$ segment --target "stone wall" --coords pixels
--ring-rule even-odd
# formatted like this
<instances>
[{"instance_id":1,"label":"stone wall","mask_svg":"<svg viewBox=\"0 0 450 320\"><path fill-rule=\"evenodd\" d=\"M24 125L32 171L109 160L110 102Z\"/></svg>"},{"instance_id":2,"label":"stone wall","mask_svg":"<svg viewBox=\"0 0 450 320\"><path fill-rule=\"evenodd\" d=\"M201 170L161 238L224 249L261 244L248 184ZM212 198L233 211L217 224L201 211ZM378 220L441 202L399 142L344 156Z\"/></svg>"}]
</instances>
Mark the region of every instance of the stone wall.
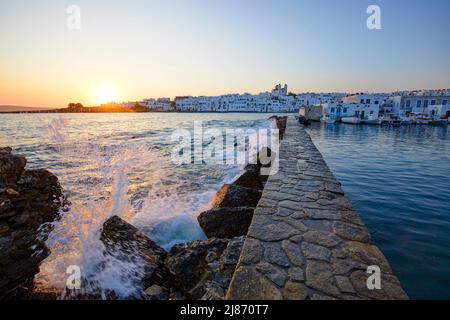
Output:
<instances>
[{"instance_id":1,"label":"stone wall","mask_svg":"<svg viewBox=\"0 0 450 320\"><path fill-rule=\"evenodd\" d=\"M290 116L280 149L280 164L278 173L269 177L257 207L243 247L239 261L227 294L227 299L294 299L298 300L309 299L404 299L408 298L383 254L373 243L367 229L353 208L350 200L345 197L340 185L331 172L303 126ZM371 274L367 273L367 267L377 265L381 270L381 289L368 290L367 279Z\"/></svg>"}]
</instances>

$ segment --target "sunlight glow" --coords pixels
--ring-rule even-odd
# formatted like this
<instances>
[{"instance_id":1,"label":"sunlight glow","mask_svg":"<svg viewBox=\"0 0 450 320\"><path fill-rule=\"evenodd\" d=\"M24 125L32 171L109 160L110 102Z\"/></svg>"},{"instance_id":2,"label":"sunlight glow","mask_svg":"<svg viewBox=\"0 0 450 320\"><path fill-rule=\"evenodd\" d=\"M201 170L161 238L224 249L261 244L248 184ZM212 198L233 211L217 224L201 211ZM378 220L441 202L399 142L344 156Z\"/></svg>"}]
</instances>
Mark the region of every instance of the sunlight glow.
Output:
<instances>
[{"instance_id":1,"label":"sunlight glow","mask_svg":"<svg viewBox=\"0 0 450 320\"><path fill-rule=\"evenodd\" d=\"M103 104L111 102L117 102L118 100L118 94L115 88L112 87L107 85L102 85L96 89L95 94L96 102L99 104Z\"/></svg>"}]
</instances>

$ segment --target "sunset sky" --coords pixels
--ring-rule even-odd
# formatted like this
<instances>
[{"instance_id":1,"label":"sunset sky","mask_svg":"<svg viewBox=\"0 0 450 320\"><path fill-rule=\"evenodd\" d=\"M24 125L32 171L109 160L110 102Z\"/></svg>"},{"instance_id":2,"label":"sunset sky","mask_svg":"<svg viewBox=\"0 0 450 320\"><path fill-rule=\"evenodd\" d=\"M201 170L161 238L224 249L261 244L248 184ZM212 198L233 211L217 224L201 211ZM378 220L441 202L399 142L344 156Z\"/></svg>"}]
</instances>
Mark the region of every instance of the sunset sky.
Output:
<instances>
[{"instance_id":1,"label":"sunset sky","mask_svg":"<svg viewBox=\"0 0 450 320\"><path fill-rule=\"evenodd\" d=\"M287 83L292 92L317 91L389 91L403 89L450 88L450 0L395 0L302 1L258 0L237 1L195 0L122 1L0 0L0 105L65 106L70 102L80 102L86 105L92 105L112 97L118 100L138 100L142 98L183 95L217 95L227 93L259 92L269 90L278 82ZM381 7L382 30L368 30L366 26L367 6L374 3ZM81 8L81 30L70 30L66 24L68 6L74 4Z\"/></svg>"}]
</instances>

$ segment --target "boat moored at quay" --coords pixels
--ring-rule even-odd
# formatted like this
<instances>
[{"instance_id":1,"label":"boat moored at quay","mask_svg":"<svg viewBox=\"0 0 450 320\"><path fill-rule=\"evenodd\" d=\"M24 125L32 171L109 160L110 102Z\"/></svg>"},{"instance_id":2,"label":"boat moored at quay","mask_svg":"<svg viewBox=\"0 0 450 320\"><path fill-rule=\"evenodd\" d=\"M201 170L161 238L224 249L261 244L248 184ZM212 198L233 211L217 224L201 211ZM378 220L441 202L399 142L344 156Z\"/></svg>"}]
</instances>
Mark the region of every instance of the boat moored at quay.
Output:
<instances>
[{"instance_id":1,"label":"boat moored at quay","mask_svg":"<svg viewBox=\"0 0 450 320\"><path fill-rule=\"evenodd\" d=\"M448 102L450 99L450 91L435 90L433 91L404 92L402 93L389 95L377 94L367 94L363 93L338 97L324 101L320 101L317 105L305 107L300 107L300 114L304 115L312 121L320 121L327 124L338 122L349 124L383 125L386 126L423 125L446 126L450 120L450 106ZM314 109L314 120L311 113Z\"/></svg>"}]
</instances>

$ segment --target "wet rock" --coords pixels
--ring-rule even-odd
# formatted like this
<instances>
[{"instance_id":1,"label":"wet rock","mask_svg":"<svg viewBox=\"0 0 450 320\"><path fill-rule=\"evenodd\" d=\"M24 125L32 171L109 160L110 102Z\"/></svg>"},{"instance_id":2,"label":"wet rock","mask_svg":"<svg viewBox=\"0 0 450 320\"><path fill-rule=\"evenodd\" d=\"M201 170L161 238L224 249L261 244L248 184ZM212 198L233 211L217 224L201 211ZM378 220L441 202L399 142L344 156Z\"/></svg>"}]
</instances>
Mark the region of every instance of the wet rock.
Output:
<instances>
[{"instance_id":1,"label":"wet rock","mask_svg":"<svg viewBox=\"0 0 450 320\"><path fill-rule=\"evenodd\" d=\"M168 298L168 294L166 289L160 286L156 285L152 285L152 286L146 289L145 291L146 299L151 300L167 300Z\"/></svg>"},{"instance_id":2,"label":"wet rock","mask_svg":"<svg viewBox=\"0 0 450 320\"><path fill-rule=\"evenodd\" d=\"M170 251L164 263L170 268L171 272L175 275L174 279L178 288L185 292L188 298L193 299L200 299L205 292L204 289L205 282L212 279L212 275L210 272L211 262L208 262L206 258L210 252L214 252L218 258L220 256L228 245L228 240L224 239L217 239L213 238L205 241L195 241L188 243L175 245Z\"/></svg>"},{"instance_id":3,"label":"wet rock","mask_svg":"<svg viewBox=\"0 0 450 320\"><path fill-rule=\"evenodd\" d=\"M0 186L6 186L11 184L15 184L24 170L27 162L25 156L11 154L12 150L9 146L4 148L0 148Z\"/></svg>"},{"instance_id":4,"label":"wet rock","mask_svg":"<svg viewBox=\"0 0 450 320\"><path fill-rule=\"evenodd\" d=\"M249 169L245 171L242 175L233 182L234 185L237 185L243 187L256 189L258 190L262 190L267 179L266 177L263 178L260 173L260 169L258 166L254 165L249 165L245 168L249 168Z\"/></svg>"},{"instance_id":5,"label":"wet rock","mask_svg":"<svg viewBox=\"0 0 450 320\"><path fill-rule=\"evenodd\" d=\"M285 129L286 131L287 121L287 116L280 117L278 116L272 116L268 119L275 121L276 124L279 130L280 135L280 139L282 139L284 135Z\"/></svg>"},{"instance_id":6,"label":"wet rock","mask_svg":"<svg viewBox=\"0 0 450 320\"><path fill-rule=\"evenodd\" d=\"M217 283L213 281L207 281L205 284L205 292L203 296L202 295L201 300L223 300L225 294L223 288Z\"/></svg>"},{"instance_id":7,"label":"wet rock","mask_svg":"<svg viewBox=\"0 0 450 320\"><path fill-rule=\"evenodd\" d=\"M222 239L212 239L200 241L194 241L189 243L177 245L172 248L165 262L166 264L176 276L176 285L185 294L188 299L219 300L223 299L227 290L237 264L244 241L244 237L236 237L230 240Z\"/></svg>"},{"instance_id":8,"label":"wet rock","mask_svg":"<svg viewBox=\"0 0 450 320\"><path fill-rule=\"evenodd\" d=\"M252 220L254 208L240 207L238 208L219 208L206 211L201 213L197 219L202 229L209 238L215 237L220 238L231 238L239 236L246 235Z\"/></svg>"},{"instance_id":9,"label":"wet rock","mask_svg":"<svg viewBox=\"0 0 450 320\"><path fill-rule=\"evenodd\" d=\"M105 246L106 253L121 261L130 262L136 264L144 264L144 271L139 280L140 283L136 283L136 287L141 287L142 289L149 288L155 285L164 287L166 290L172 287L172 275L167 267L165 266L164 261L168 253L135 227L115 215L104 223L100 239Z\"/></svg>"},{"instance_id":10,"label":"wet rock","mask_svg":"<svg viewBox=\"0 0 450 320\"><path fill-rule=\"evenodd\" d=\"M370 242L371 239L369 234L366 228L358 226L353 224L341 222L334 222L333 227L334 232L339 236L344 239L355 241L364 242Z\"/></svg>"},{"instance_id":11,"label":"wet rock","mask_svg":"<svg viewBox=\"0 0 450 320\"><path fill-rule=\"evenodd\" d=\"M231 184L224 184L216 195L213 201L212 205L212 209L218 208L231 207L255 207L258 203L261 196L261 192L260 191Z\"/></svg>"},{"instance_id":12,"label":"wet rock","mask_svg":"<svg viewBox=\"0 0 450 320\"><path fill-rule=\"evenodd\" d=\"M41 227L44 223L50 223L59 218L59 209L68 203L63 198L62 189L56 176L46 170L26 170L25 167L27 162L24 156L12 154L12 148L0 148L0 277L0 299L26 299L33 298L33 279L35 274L39 272L39 264L49 255L49 251L45 246L44 242L52 228L48 225Z\"/></svg>"},{"instance_id":13,"label":"wet rock","mask_svg":"<svg viewBox=\"0 0 450 320\"><path fill-rule=\"evenodd\" d=\"M239 237L236 237L230 240L220 259L220 273L227 281L226 285L228 286L230 280L233 275L243 247L245 238L243 236Z\"/></svg>"}]
</instances>

